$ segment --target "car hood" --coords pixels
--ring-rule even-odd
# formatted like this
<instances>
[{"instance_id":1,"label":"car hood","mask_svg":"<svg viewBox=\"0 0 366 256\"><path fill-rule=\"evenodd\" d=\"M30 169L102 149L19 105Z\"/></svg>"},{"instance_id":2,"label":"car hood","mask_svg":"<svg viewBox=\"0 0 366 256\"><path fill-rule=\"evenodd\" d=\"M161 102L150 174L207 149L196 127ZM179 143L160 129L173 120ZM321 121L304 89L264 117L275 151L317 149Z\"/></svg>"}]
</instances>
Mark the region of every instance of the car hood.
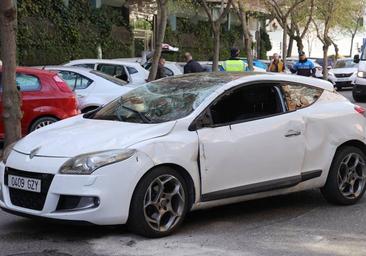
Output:
<instances>
[{"instance_id":1,"label":"car hood","mask_svg":"<svg viewBox=\"0 0 366 256\"><path fill-rule=\"evenodd\" d=\"M81 116L68 119L54 124L36 131L30 134L18 142L13 148L17 151L26 154L34 154L37 156L60 157L70 158L82 154L106 150L126 148L139 142L166 135L173 129L176 122L170 122L158 124L143 124L101 120L85 119Z\"/></svg>"},{"instance_id":2,"label":"car hood","mask_svg":"<svg viewBox=\"0 0 366 256\"><path fill-rule=\"evenodd\" d=\"M338 68L336 69L332 69L329 71L335 74L348 74L353 73L357 71L357 68Z\"/></svg>"}]
</instances>

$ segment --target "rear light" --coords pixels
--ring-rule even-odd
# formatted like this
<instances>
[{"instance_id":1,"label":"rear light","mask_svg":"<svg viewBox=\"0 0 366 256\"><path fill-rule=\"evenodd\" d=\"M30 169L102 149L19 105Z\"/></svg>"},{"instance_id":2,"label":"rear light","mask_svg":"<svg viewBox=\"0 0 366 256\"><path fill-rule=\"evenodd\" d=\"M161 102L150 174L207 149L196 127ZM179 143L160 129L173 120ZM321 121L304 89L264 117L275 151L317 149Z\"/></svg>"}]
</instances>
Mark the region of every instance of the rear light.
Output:
<instances>
[{"instance_id":1,"label":"rear light","mask_svg":"<svg viewBox=\"0 0 366 256\"><path fill-rule=\"evenodd\" d=\"M364 116L365 116L365 111L366 111L363 107L356 105L355 104L354 108L356 112Z\"/></svg>"},{"instance_id":2,"label":"rear light","mask_svg":"<svg viewBox=\"0 0 366 256\"><path fill-rule=\"evenodd\" d=\"M58 75L55 75L53 78L56 83L58 88L63 92L69 93L73 91L68 87L68 86L65 81L61 79Z\"/></svg>"}]
</instances>

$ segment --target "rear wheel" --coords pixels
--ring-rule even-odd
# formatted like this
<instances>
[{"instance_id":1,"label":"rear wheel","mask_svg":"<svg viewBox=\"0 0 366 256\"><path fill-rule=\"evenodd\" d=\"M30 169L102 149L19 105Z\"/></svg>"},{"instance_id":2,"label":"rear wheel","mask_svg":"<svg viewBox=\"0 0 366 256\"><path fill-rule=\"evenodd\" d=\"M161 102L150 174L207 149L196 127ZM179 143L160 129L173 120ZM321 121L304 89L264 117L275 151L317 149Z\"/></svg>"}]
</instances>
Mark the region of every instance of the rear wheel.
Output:
<instances>
[{"instance_id":1,"label":"rear wheel","mask_svg":"<svg viewBox=\"0 0 366 256\"><path fill-rule=\"evenodd\" d=\"M325 198L330 202L336 204L348 205L353 204L360 200L365 191L366 177L366 156L360 149L352 146L347 146L338 150L333 160L327 180L326 185L322 188L322 192Z\"/></svg>"},{"instance_id":2,"label":"rear wheel","mask_svg":"<svg viewBox=\"0 0 366 256\"><path fill-rule=\"evenodd\" d=\"M32 125L30 128L30 132L32 132L38 129L42 128L58 121L60 121L56 118L52 117L44 117L37 119Z\"/></svg>"},{"instance_id":3,"label":"rear wheel","mask_svg":"<svg viewBox=\"0 0 366 256\"><path fill-rule=\"evenodd\" d=\"M128 226L131 231L140 235L153 238L167 236L176 230L183 221L188 209L189 203L188 197L189 198L187 186L182 176L174 169L167 167L159 167L154 169L143 178L136 187L131 203L130 212L130 216L128 222Z\"/></svg>"}]
</instances>

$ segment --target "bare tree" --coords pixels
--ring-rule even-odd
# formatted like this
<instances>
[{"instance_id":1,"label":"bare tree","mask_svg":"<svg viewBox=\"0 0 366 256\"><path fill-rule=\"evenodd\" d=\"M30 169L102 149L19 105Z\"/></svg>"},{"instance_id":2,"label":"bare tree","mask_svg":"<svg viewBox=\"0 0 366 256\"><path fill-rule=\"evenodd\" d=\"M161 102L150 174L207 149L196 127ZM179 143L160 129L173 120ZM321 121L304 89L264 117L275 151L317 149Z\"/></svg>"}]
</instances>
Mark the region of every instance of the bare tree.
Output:
<instances>
[{"instance_id":1,"label":"bare tree","mask_svg":"<svg viewBox=\"0 0 366 256\"><path fill-rule=\"evenodd\" d=\"M322 42L323 46L323 77L326 81L328 78L328 52L329 48L333 43L331 36L331 31L338 27L342 27L342 25L348 22L349 4L348 2L341 0L334 0L330 1L316 0L316 15L313 21L314 27L316 28L317 34L318 39Z\"/></svg>"},{"instance_id":2,"label":"bare tree","mask_svg":"<svg viewBox=\"0 0 366 256\"><path fill-rule=\"evenodd\" d=\"M350 3L351 11L350 15L347 17L349 18L349 22L345 24L344 28L346 32L350 35L351 35L350 47L350 51L349 55L352 56L353 53L354 39L357 34L362 28L366 5L366 0L360 0L358 1L353 1Z\"/></svg>"},{"instance_id":3,"label":"bare tree","mask_svg":"<svg viewBox=\"0 0 366 256\"><path fill-rule=\"evenodd\" d=\"M157 5L157 20L155 29L157 30L156 35L154 47L154 52L152 60L152 64L149 75L148 80L151 81L155 80L157 73L159 62L159 60L161 56L162 49L162 45L164 40L167 23L168 13L168 0L158 0L156 1Z\"/></svg>"},{"instance_id":4,"label":"bare tree","mask_svg":"<svg viewBox=\"0 0 366 256\"><path fill-rule=\"evenodd\" d=\"M1 56L3 64L2 69L2 81L3 89L2 93L3 109L3 119L5 135L5 147L18 140L21 136L21 120L22 116L21 107L21 97L16 85L16 41L17 19L16 3L12 0L0 0L0 32Z\"/></svg>"},{"instance_id":5,"label":"bare tree","mask_svg":"<svg viewBox=\"0 0 366 256\"><path fill-rule=\"evenodd\" d=\"M273 14L283 29L282 51L282 54L283 62L286 63L287 47L288 24L288 20L290 16L297 6L298 7L305 0L264 0L264 1L271 9Z\"/></svg>"},{"instance_id":6,"label":"bare tree","mask_svg":"<svg viewBox=\"0 0 366 256\"><path fill-rule=\"evenodd\" d=\"M214 19L211 9L209 5L209 1L205 0L199 0L200 5L203 7L207 15L209 22L210 23L214 38L214 48L213 65L213 69L212 67L213 72L217 72L218 71L218 67L220 51L220 41L221 29L221 25L225 20L230 10L231 4L232 4L232 0L221 0L220 11L219 17L216 19Z\"/></svg>"},{"instance_id":7,"label":"bare tree","mask_svg":"<svg viewBox=\"0 0 366 256\"><path fill-rule=\"evenodd\" d=\"M289 37L293 39L297 43L298 51L303 51L304 47L303 40L308 31L311 24L312 19L314 11L314 0L305 0L303 3L290 14L291 26L287 25L287 29Z\"/></svg>"},{"instance_id":8,"label":"bare tree","mask_svg":"<svg viewBox=\"0 0 366 256\"><path fill-rule=\"evenodd\" d=\"M247 21L246 9L244 4L244 0L236 0L236 4L233 4L233 5L237 12L239 19L240 20L243 32L243 44L247 57L249 70L252 71L254 70L253 65L252 43L252 36L250 33Z\"/></svg>"}]
</instances>

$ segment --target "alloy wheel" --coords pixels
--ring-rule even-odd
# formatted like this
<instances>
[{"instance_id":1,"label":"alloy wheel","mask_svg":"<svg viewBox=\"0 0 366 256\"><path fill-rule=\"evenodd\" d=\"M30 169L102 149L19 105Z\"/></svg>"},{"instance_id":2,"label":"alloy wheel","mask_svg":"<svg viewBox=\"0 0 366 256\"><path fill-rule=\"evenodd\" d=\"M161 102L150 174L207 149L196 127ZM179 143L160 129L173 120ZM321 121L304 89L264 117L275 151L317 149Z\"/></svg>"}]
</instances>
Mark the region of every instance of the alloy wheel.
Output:
<instances>
[{"instance_id":1,"label":"alloy wheel","mask_svg":"<svg viewBox=\"0 0 366 256\"><path fill-rule=\"evenodd\" d=\"M54 121L48 120L44 121L43 121L39 123L35 126L35 130L42 128L51 124L55 122Z\"/></svg>"},{"instance_id":2,"label":"alloy wheel","mask_svg":"<svg viewBox=\"0 0 366 256\"><path fill-rule=\"evenodd\" d=\"M339 167L338 172L337 178L338 186L339 190L344 197L348 199L355 199L359 197L362 193L364 189L366 182L366 167L365 162L363 158L360 154L356 153L350 153L344 157Z\"/></svg>"},{"instance_id":3,"label":"alloy wheel","mask_svg":"<svg viewBox=\"0 0 366 256\"><path fill-rule=\"evenodd\" d=\"M161 175L152 181L147 190L145 194L143 208L144 206L144 213L145 219L149 226L156 231L160 232L164 232L168 231L177 225L181 218L184 210L185 204L185 195L183 187L180 181L175 177L171 175Z\"/></svg>"}]
</instances>

